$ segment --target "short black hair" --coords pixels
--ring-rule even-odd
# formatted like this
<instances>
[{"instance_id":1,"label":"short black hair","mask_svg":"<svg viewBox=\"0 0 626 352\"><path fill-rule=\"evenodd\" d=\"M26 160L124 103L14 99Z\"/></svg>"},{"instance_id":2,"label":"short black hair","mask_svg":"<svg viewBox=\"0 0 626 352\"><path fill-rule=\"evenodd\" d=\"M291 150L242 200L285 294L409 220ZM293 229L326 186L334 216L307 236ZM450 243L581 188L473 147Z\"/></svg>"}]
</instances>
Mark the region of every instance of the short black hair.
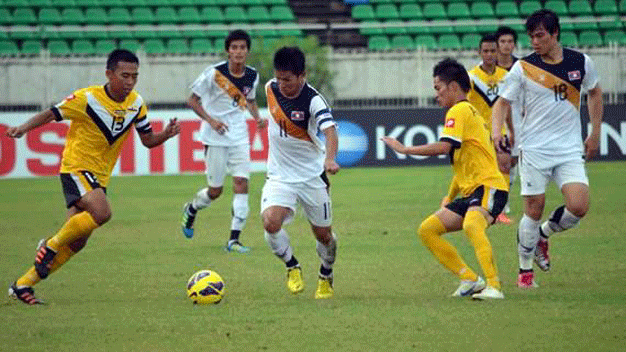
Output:
<instances>
[{"instance_id":1,"label":"short black hair","mask_svg":"<svg viewBox=\"0 0 626 352\"><path fill-rule=\"evenodd\" d=\"M137 56L129 50L121 49L114 49L108 56L106 65L106 69L111 70L115 70L119 62L123 62L134 63L139 65L139 60Z\"/></svg>"},{"instance_id":2,"label":"short black hair","mask_svg":"<svg viewBox=\"0 0 626 352\"><path fill-rule=\"evenodd\" d=\"M446 58L436 64L433 70L433 77L439 77L440 80L448 84L453 81L458 83L462 90L467 93L470 89L470 81L468 73L464 66L457 61L451 58Z\"/></svg>"},{"instance_id":3,"label":"short black hair","mask_svg":"<svg viewBox=\"0 0 626 352\"><path fill-rule=\"evenodd\" d=\"M303 52L297 47L282 47L275 53L273 63L274 61L274 69L278 71L289 71L298 76L302 74L305 70L305 56Z\"/></svg>"},{"instance_id":4,"label":"short black hair","mask_svg":"<svg viewBox=\"0 0 626 352\"><path fill-rule=\"evenodd\" d=\"M499 40L501 36L505 35L509 35L513 36L513 40L516 45L517 43L518 36L517 34L511 27L505 26L500 26L495 33L497 39Z\"/></svg>"},{"instance_id":5,"label":"short black hair","mask_svg":"<svg viewBox=\"0 0 626 352\"><path fill-rule=\"evenodd\" d=\"M250 49L251 45L251 40L250 36L247 32L243 30L238 29L230 32L226 38L224 43L225 47L226 52L229 48L232 41L239 40L245 40L247 45L248 50Z\"/></svg>"},{"instance_id":6,"label":"short black hair","mask_svg":"<svg viewBox=\"0 0 626 352\"><path fill-rule=\"evenodd\" d=\"M549 34L554 35L558 30L559 36L556 38L559 39L560 35L560 28L559 19L556 13L550 10L543 9L535 12L528 18L525 25L527 33L530 33L536 30L539 26L543 26Z\"/></svg>"},{"instance_id":7,"label":"short black hair","mask_svg":"<svg viewBox=\"0 0 626 352\"><path fill-rule=\"evenodd\" d=\"M479 49L481 49L483 43L496 43L497 45L497 38L495 34L489 33L490 34L485 34L481 39L479 43Z\"/></svg>"}]
</instances>

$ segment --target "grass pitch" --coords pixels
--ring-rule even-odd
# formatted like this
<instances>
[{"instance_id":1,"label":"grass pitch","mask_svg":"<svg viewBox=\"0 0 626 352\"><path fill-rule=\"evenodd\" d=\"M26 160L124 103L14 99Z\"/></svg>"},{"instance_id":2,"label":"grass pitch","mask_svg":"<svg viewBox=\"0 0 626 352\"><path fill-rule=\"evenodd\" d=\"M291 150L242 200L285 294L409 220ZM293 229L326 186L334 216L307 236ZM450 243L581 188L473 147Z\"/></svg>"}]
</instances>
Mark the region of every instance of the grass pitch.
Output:
<instances>
[{"instance_id":1,"label":"grass pitch","mask_svg":"<svg viewBox=\"0 0 626 352\"><path fill-rule=\"evenodd\" d=\"M287 228L304 272L306 291L295 297L286 291L284 265L272 255L264 240L259 214L259 200L264 174L252 175L250 191L250 215L241 240L253 250L246 255L224 253L223 248L229 233L231 193L228 185L222 197L198 215L194 239L184 239L179 227L181 208L205 182L202 175L113 178L108 191L113 210L113 220L95 231L86 249L36 287L36 294L49 304L32 308L7 298L0 299L0 351L80 350L84 351L478 351L622 351L626 340L626 288L625 184L626 162L588 164L592 204L589 214L576 228L551 239L552 272L537 272L540 289L524 291L515 287L517 269L516 226L494 226L487 230L494 249L506 299L495 303L449 298L458 283L419 242L414 231L419 223L436 209L447 188L451 173L449 167L379 168L345 169L331 178L335 229L340 241L335 272L335 298L323 302L313 299L319 263L311 230L300 212ZM51 235L64 223L65 213L59 178L0 180L0 281L5 289L32 264L37 240ZM185 294L185 282L195 271L207 268L217 271L226 281L225 301L215 306L193 306ZM472 268L479 269L470 246L463 233L448 235ZM553 185L548 191L545 216L563 201ZM520 218L521 200L518 186L512 192L513 217Z\"/></svg>"}]
</instances>

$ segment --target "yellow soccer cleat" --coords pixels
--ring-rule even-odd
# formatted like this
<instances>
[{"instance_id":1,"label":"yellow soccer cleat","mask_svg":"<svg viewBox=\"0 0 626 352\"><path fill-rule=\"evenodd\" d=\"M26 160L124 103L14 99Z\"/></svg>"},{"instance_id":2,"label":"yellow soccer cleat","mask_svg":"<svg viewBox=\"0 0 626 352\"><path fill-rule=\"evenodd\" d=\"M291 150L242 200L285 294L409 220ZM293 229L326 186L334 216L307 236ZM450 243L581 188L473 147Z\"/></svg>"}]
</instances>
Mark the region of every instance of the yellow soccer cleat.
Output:
<instances>
[{"instance_id":1,"label":"yellow soccer cleat","mask_svg":"<svg viewBox=\"0 0 626 352\"><path fill-rule=\"evenodd\" d=\"M304 283L302 277L302 271L300 267L296 267L288 269L287 278L288 276L287 286L289 290L292 294L296 294L302 292L304 289Z\"/></svg>"},{"instance_id":2,"label":"yellow soccer cleat","mask_svg":"<svg viewBox=\"0 0 626 352\"><path fill-rule=\"evenodd\" d=\"M332 282L332 278L324 278L320 277L318 280L318 285L315 294L315 299L325 299L332 298L334 294L333 284Z\"/></svg>"}]
</instances>

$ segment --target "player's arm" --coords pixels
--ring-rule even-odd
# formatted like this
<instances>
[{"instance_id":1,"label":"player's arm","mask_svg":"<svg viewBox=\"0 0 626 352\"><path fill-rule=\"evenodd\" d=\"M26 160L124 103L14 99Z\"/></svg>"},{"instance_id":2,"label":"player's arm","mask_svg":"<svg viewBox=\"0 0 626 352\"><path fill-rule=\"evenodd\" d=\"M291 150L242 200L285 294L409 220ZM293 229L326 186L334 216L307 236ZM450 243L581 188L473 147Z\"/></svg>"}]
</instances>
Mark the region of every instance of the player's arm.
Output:
<instances>
[{"instance_id":1,"label":"player's arm","mask_svg":"<svg viewBox=\"0 0 626 352\"><path fill-rule=\"evenodd\" d=\"M590 121L592 125L592 129L585 141L585 155L587 160L593 158L597 153L599 148L600 134L604 108L603 105L603 100L602 91L599 85L595 85L597 86L587 92L587 102Z\"/></svg>"},{"instance_id":2,"label":"player's arm","mask_svg":"<svg viewBox=\"0 0 626 352\"><path fill-rule=\"evenodd\" d=\"M506 114L505 119L506 129L508 133L508 135L509 143L511 147L514 145L515 139L515 132L516 132L514 128L512 116L512 109L506 109ZM498 100L500 99L499 97Z\"/></svg>"},{"instance_id":3,"label":"player's arm","mask_svg":"<svg viewBox=\"0 0 626 352\"><path fill-rule=\"evenodd\" d=\"M390 148L399 153L404 154L413 155L430 156L434 156L444 154L448 154L452 148L452 143L445 141L440 141L424 145L407 147L398 141L394 138L388 137L382 137L381 140L387 144Z\"/></svg>"},{"instance_id":4,"label":"player's arm","mask_svg":"<svg viewBox=\"0 0 626 352\"><path fill-rule=\"evenodd\" d=\"M258 106L255 99L247 99L247 108L256 122L257 124L257 128L259 129L263 129L266 125L266 120L263 119L260 115L258 108Z\"/></svg>"},{"instance_id":5,"label":"player's arm","mask_svg":"<svg viewBox=\"0 0 626 352\"><path fill-rule=\"evenodd\" d=\"M335 174L339 171L340 167L336 161L336 159L338 148L338 138L336 128L334 125L322 130L325 136L326 142L326 155L324 163L324 167L325 171L331 174Z\"/></svg>"},{"instance_id":6,"label":"player's arm","mask_svg":"<svg viewBox=\"0 0 626 352\"><path fill-rule=\"evenodd\" d=\"M188 106L203 120L207 122L212 128L220 134L224 133L228 130L228 126L222 122L212 118L205 110L202 106L201 100L200 96L199 96L194 93L192 93L187 102Z\"/></svg>"},{"instance_id":7,"label":"player's arm","mask_svg":"<svg viewBox=\"0 0 626 352\"><path fill-rule=\"evenodd\" d=\"M176 135L180 132L180 125L176 118L172 118L174 119L170 119L168 124L162 132L154 133L151 129L144 133L139 133L140 138L143 145L148 148L152 148L160 145L170 138Z\"/></svg>"},{"instance_id":8,"label":"player's arm","mask_svg":"<svg viewBox=\"0 0 626 352\"><path fill-rule=\"evenodd\" d=\"M18 126L14 127L9 127L6 133L8 137L16 138L20 138L27 132L33 129L46 124L54 120L56 116L52 109L48 109L35 115L28 120L24 123Z\"/></svg>"},{"instance_id":9,"label":"player's arm","mask_svg":"<svg viewBox=\"0 0 626 352\"><path fill-rule=\"evenodd\" d=\"M502 134L502 128L507 115L511 116L511 105L509 101L503 97L499 97L496 101L493 107L492 112L492 140L497 151L502 152L506 152L507 147L505 141L504 137ZM511 123L511 129L513 124Z\"/></svg>"}]
</instances>

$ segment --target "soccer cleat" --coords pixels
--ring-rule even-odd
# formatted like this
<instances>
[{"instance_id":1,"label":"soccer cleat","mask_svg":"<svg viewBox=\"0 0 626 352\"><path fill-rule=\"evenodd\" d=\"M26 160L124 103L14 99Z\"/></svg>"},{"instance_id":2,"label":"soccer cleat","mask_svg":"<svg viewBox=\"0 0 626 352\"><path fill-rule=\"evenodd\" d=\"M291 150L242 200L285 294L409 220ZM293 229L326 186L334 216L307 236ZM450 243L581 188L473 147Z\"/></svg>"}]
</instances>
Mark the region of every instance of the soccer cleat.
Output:
<instances>
[{"instance_id":1,"label":"soccer cleat","mask_svg":"<svg viewBox=\"0 0 626 352\"><path fill-rule=\"evenodd\" d=\"M470 296L483 290L486 286L485 281L479 276L476 281L466 280L462 280L459 286L456 290L452 295L452 297L465 297Z\"/></svg>"},{"instance_id":2,"label":"soccer cleat","mask_svg":"<svg viewBox=\"0 0 626 352\"><path fill-rule=\"evenodd\" d=\"M315 299L325 299L332 298L334 294L333 281L332 277L321 277L321 275L318 279L318 285L315 294Z\"/></svg>"},{"instance_id":3,"label":"soccer cleat","mask_svg":"<svg viewBox=\"0 0 626 352\"><path fill-rule=\"evenodd\" d=\"M549 247L549 244L547 239L540 238L537 244L535 251L535 256L534 260L538 267L543 271L550 271L550 260L548 251Z\"/></svg>"},{"instance_id":4,"label":"soccer cleat","mask_svg":"<svg viewBox=\"0 0 626 352\"><path fill-rule=\"evenodd\" d=\"M287 286L289 290L292 294L296 294L302 292L304 289L304 283L302 277L302 271L300 267L289 268L287 275L288 279L287 282Z\"/></svg>"},{"instance_id":5,"label":"soccer cleat","mask_svg":"<svg viewBox=\"0 0 626 352\"><path fill-rule=\"evenodd\" d=\"M512 220L504 213L501 213L497 216L496 221L496 222L501 224L508 225L512 224Z\"/></svg>"},{"instance_id":6,"label":"soccer cleat","mask_svg":"<svg viewBox=\"0 0 626 352\"><path fill-rule=\"evenodd\" d=\"M24 303L29 305L44 304L44 302L34 297L34 291L32 287L26 286L22 286L18 287L14 282L10 287L8 291L8 295L14 299L18 299Z\"/></svg>"},{"instance_id":7,"label":"soccer cleat","mask_svg":"<svg viewBox=\"0 0 626 352\"><path fill-rule=\"evenodd\" d=\"M182 231L185 237L188 238L192 238L194 234L193 224L195 220L195 215L190 214L189 212L189 208L191 205L191 203L186 203L183 208L183 212L181 224Z\"/></svg>"},{"instance_id":8,"label":"soccer cleat","mask_svg":"<svg viewBox=\"0 0 626 352\"><path fill-rule=\"evenodd\" d=\"M46 239L41 239L38 244L36 256L34 264L37 273L41 279L45 279L49 275L51 263L57 253L47 246L46 245Z\"/></svg>"},{"instance_id":9,"label":"soccer cleat","mask_svg":"<svg viewBox=\"0 0 626 352\"><path fill-rule=\"evenodd\" d=\"M235 252L244 254L250 252L250 248L243 245L240 242L235 240L236 241L229 241L224 249L228 252Z\"/></svg>"},{"instance_id":10,"label":"soccer cleat","mask_svg":"<svg viewBox=\"0 0 626 352\"><path fill-rule=\"evenodd\" d=\"M527 272L520 272L518 276L517 285L520 288L537 288L538 286L534 280L534 273L531 271Z\"/></svg>"},{"instance_id":11,"label":"soccer cleat","mask_svg":"<svg viewBox=\"0 0 626 352\"><path fill-rule=\"evenodd\" d=\"M486 286L481 292L476 293L472 295L472 299L478 300L497 299L504 299L504 296L502 292L494 287L490 286Z\"/></svg>"}]
</instances>

